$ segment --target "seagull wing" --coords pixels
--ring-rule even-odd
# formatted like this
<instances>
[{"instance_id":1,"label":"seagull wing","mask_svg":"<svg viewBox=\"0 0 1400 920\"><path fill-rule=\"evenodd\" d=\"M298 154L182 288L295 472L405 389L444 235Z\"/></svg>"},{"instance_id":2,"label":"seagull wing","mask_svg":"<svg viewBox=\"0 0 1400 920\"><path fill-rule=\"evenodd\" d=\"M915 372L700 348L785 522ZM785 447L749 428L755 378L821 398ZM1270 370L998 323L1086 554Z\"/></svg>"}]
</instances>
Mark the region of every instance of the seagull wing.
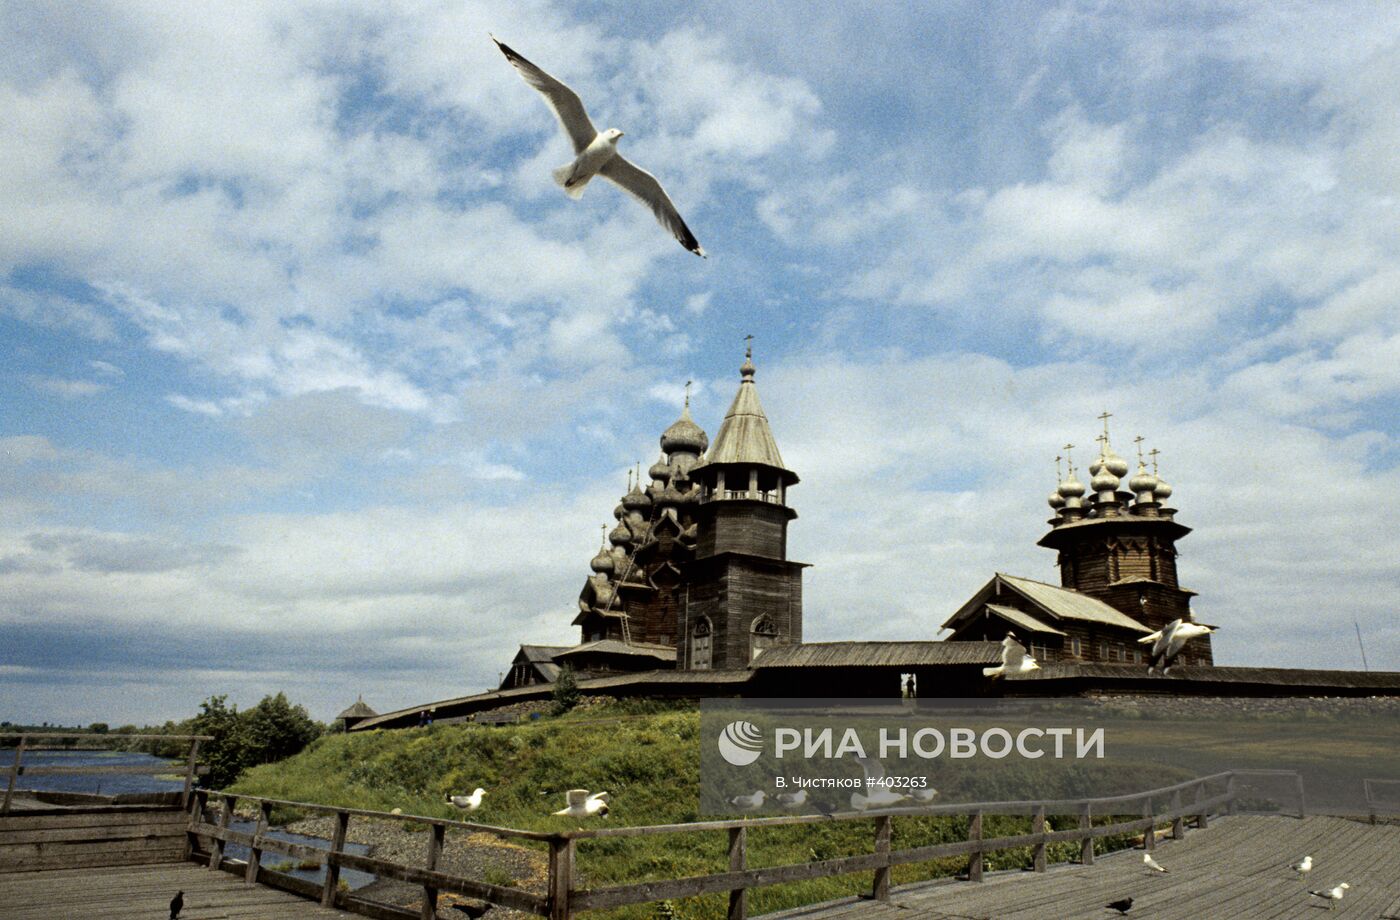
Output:
<instances>
[{"instance_id":1,"label":"seagull wing","mask_svg":"<svg viewBox=\"0 0 1400 920\"><path fill-rule=\"evenodd\" d=\"M584 805L588 797L588 791L584 789L571 789L566 792L566 804L571 807Z\"/></svg>"},{"instance_id":2,"label":"seagull wing","mask_svg":"<svg viewBox=\"0 0 1400 920\"><path fill-rule=\"evenodd\" d=\"M610 796L608 792L604 791L599 791L601 792L594 793L588 796L588 800L598 800L606 803L610 803Z\"/></svg>"},{"instance_id":3,"label":"seagull wing","mask_svg":"<svg viewBox=\"0 0 1400 920\"><path fill-rule=\"evenodd\" d=\"M1007 636L1002 643L1002 664L1006 671L1013 672L1021 670L1023 663L1027 656L1027 649L1011 636Z\"/></svg>"},{"instance_id":4,"label":"seagull wing","mask_svg":"<svg viewBox=\"0 0 1400 920\"><path fill-rule=\"evenodd\" d=\"M884 778L885 774L885 769L879 760L872 758L862 758L857 761L861 766L864 771L867 787L873 782Z\"/></svg>"},{"instance_id":5,"label":"seagull wing","mask_svg":"<svg viewBox=\"0 0 1400 920\"><path fill-rule=\"evenodd\" d=\"M619 154L612 157L600 170L600 174L613 182L650 208L662 226L666 228L684 248L704 258L706 254L679 214L674 205L659 182L653 175L638 167Z\"/></svg>"},{"instance_id":6,"label":"seagull wing","mask_svg":"<svg viewBox=\"0 0 1400 920\"><path fill-rule=\"evenodd\" d=\"M491 36L502 52L529 85L541 93L571 140L576 155L582 152L596 138L597 133L579 97L573 90L526 59L495 37Z\"/></svg>"}]
</instances>

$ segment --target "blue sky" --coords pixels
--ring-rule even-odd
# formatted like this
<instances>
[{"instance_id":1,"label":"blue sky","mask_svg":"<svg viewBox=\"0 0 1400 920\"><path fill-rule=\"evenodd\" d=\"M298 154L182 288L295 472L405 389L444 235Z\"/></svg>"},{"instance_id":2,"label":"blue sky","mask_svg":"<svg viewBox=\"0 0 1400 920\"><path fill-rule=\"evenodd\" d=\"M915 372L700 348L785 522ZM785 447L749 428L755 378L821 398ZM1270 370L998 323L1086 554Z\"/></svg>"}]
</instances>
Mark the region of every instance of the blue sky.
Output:
<instances>
[{"instance_id":1,"label":"blue sky","mask_svg":"<svg viewBox=\"0 0 1400 920\"><path fill-rule=\"evenodd\" d=\"M494 685L519 642L569 643L574 600L632 463L649 464L692 379L696 420L713 434L735 388L745 335L754 334L759 388L786 460L800 473L790 553L806 563L807 638L925 638L996 570L1057 582L1052 553L1039 548L1058 448L1072 440L1082 470L1106 408L1120 454L1144 435L1189 527L1179 567L1224 663L1357 668L1356 620L1373 668L1400 669L1400 483L1396 399L1400 386L1400 116L1400 14L1386 4L883 4L857 12L842 5L714 3L680 13L658 3L274 3L205 7L134 3L0 4L0 583L0 709L5 719L127 722L182 717L215 692L246 706L280 689L327 719L361 694L380 711ZM579 90L596 124L624 129L623 151L661 178L711 259L689 256L616 188L595 185L571 202L548 179L570 153L549 112L490 43L488 30Z\"/></svg>"}]
</instances>

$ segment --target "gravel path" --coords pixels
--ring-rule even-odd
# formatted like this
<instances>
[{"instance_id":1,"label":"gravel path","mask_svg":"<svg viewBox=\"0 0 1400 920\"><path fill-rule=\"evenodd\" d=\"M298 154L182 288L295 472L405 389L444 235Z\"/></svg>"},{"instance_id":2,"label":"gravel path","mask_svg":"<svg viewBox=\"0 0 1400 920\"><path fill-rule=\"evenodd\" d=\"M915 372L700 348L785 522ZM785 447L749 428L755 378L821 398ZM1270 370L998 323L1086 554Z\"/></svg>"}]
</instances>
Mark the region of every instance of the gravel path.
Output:
<instances>
[{"instance_id":1,"label":"gravel path","mask_svg":"<svg viewBox=\"0 0 1400 920\"><path fill-rule=\"evenodd\" d=\"M507 885L542 894L547 890L547 857L546 852L509 843L489 834L464 832L449 827L438 866L441 871L499 885ZM410 866L424 866L428 837L427 826L395 821L355 817L350 820L347 837L349 841L368 845L372 856ZM356 891L356 895L377 901L417 909L421 904L421 887L393 880L380 880ZM335 820L332 816L316 816L293 822L285 828L291 832L329 839L333 836ZM462 920L466 915L451 906L459 902L480 903L448 893L439 895L437 916L446 920ZM529 915L497 906L487 913L488 920L509 920Z\"/></svg>"}]
</instances>

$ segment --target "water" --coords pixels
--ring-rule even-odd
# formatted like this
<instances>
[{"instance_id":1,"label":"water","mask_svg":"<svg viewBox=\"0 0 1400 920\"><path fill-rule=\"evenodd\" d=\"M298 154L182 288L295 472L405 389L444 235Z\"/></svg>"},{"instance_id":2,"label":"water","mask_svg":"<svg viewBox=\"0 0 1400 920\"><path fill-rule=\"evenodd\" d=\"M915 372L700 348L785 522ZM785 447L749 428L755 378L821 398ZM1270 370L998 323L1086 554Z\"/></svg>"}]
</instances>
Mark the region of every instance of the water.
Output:
<instances>
[{"instance_id":1,"label":"water","mask_svg":"<svg viewBox=\"0 0 1400 920\"><path fill-rule=\"evenodd\" d=\"M140 774L61 774L33 776L22 775L17 779L16 788L55 792L93 793L104 795L181 791L184 785L183 777L176 779ZM186 764L136 752L61 750L26 750L22 762L25 767L54 766L126 766L168 769L167 775L182 774ZM329 841L271 828L265 836L327 850ZM340 877L354 890L375 881L375 876L358 870L342 869ZM313 869L290 869L286 874L318 883L324 879L324 865ZM9 769L14 764L15 749L2 749L0 753L0 783L7 783ZM292 859L281 854L265 850L262 864L269 869ZM230 843L224 852L231 858L247 860L250 848ZM255 829L255 822L234 819L231 826L236 830L251 834ZM362 844L346 843L346 853L365 855L369 848Z\"/></svg>"}]
</instances>

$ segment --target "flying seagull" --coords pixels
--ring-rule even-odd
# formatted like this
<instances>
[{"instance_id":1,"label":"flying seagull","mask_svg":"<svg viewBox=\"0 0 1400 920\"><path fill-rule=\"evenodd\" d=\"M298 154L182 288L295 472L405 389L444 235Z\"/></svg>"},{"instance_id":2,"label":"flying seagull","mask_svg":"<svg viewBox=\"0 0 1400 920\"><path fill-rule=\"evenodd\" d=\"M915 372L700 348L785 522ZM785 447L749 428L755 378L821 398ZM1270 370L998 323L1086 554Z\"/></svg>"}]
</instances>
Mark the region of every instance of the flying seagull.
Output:
<instances>
[{"instance_id":1,"label":"flying seagull","mask_svg":"<svg viewBox=\"0 0 1400 920\"><path fill-rule=\"evenodd\" d=\"M894 792L885 782L885 770L883 764L875 758L856 758L864 772L866 794L854 793L850 796L850 804L853 809L864 811L869 809L888 808L898 806L909 799L909 795Z\"/></svg>"},{"instance_id":2,"label":"flying seagull","mask_svg":"<svg viewBox=\"0 0 1400 920\"><path fill-rule=\"evenodd\" d=\"M1342 901L1345 891L1350 887L1348 883L1343 882L1338 885L1330 889L1324 890L1313 890L1308 892L1310 896L1319 898L1327 901L1329 910L1335 908L1337 902Z\"/></svg>"},{"instance_id":3,"label":"flying seagull","mask_svg":"<svg viewBox=\"0 0 1400 920\"><path fill-rule=\"evenodd\" d=\"M172 899L169 906L170 910L169 916L170 920L178 920L178 916L184 906L183 891L180 889Z\"/></svg>"},{"instance_id":4,"label":"flying seagull","mask_svg":"<svg viewBox=\"0 0 1400 920\"><path fill-rule=\"evenodd\" d=\"M1126 915L1131 908L1134 900L1132 897L1127 897L1115 901L1105 905L1106 909L1112 909L1118 911L1120 915Z\"/></svg>"},{"instance_id":5,"label":"flying seagull","mask_svg":"<svg viewBox=\"0 0 1400 920\"><path fill-rule=\"evenodd\" d=\"M1001 662L999 666L983 669L984 677L999 678L1009 674L1020 674L1039 669L1039 664L1015 638L1013 633L1008 632L1002 643Z\"/></svg>"},{"instance_id":6,"label":"flying seagull","mask_svg":"<svg viewBox=\"0 0 1400 920\"><path fill-rule=\"evenodd\" d=\"M937 790L931 787L911 789L911 796L914 801L921 804L930 804L938 794Z\"/></svg>"},{"instance_id":7,"label":"flying seagull","mask_svg":"<svg viewBox=\"0 0 1400 920\"><path fill-rule=\"evenodd\" d=\"M552 814L557 815L565 815L578 818L594 816L606 816L609 811L608 803L610 799L609 793L601 792L590 794L588 790L582 789L571 789L566 792L566 807Z\"/></svg>"},{"instance_id":8,"label":"flying seagull","mask_svg":"<svg viewBox=\"0 0 1400 920\"><path fill-rule=\"evenodd\" d=\"M1149 853L1144 853L1143 859L1143 863L1146 868L1158 873L1166 873L1168 870L1157 862Z\"/></svg>"},{"instance_id":9,"label":"flying seagull","mask_svg":"<svg viewBox=\"0 0 1400 920\"><path fill-rule=\"evenodd\" d=\"M617 142L625 133L613 127L599 133L592 123L578 95L569 87L524 58L492 35L492 39L527 83L542 94L571 141L576 157L573 162L552 171L553 178L571 198L579 198L588 182L597 174L609 179L649 208L661 224L688 250L703 258L706 254L655 177L624 158L617 150Z\"/></svg>"},{"instance_id":10,"label":"flying seagull","mask_svg":"<svg viewBox=\"0 0 1400 920\"><path fill-rule=\"evenodd\" d=\"M1139 644L1152 644L1148 673L1158 668L1164 676L1189 639L1212 633L1216 628L1177 618L1169 623L1163 629L1138 639Z\"/></svg>"},{"instance_id":11,"label":"flying seagull","mask_svg":"<svg viewBox=\"0 0 1400 920\"><path fill-rule=\"evenodd\" d=\"M1296 872L1300 878L1304 876L1313 869L1313 861L1311 855L1305 855L1300 861L1289 867Z\"/></svg>"},{"instance_id":12,"label":"flying seagull","mask_svg":"<svg viewBox=\"0 0 1400 920\"><path fill-rule=\"evenodd\" d=\"M478 787L468 796L447 794L446 801L461 810L474 811L478 809L486 792L483 788Z\"/></svg>"}]
</instances>

